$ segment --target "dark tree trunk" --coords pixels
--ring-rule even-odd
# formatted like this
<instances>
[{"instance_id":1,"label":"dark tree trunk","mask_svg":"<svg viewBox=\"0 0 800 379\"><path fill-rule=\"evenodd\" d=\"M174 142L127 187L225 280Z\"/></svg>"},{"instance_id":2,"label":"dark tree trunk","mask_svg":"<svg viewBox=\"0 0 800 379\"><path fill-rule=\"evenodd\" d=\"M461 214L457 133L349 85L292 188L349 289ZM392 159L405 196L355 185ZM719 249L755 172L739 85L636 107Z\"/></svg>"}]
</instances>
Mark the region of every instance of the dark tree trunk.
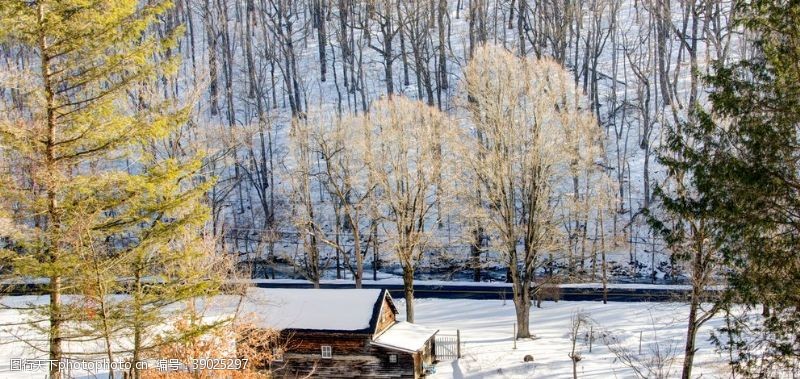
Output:
<instances>
[{"instance_id":1,"label":"dark tree trunk","mask_svg":"<svg viewBox=\"0 0 800 379\"><path fill-rule=\"evenodd\" d=\"M519 0L519 8L517 18L517 29L519 44L519 55L523 58L526 54L525 29L525 17L527 10L527 0Z\"/></svg>"},{"instance_id":2,"label":"dark tree trunk","mask_svg":"<svg viewBox=\"0 0 800 379\"><path fill-rule=\"evenodd\" d=\"M481 266L480 257L482 245L483 228L475 228L472 233L473 235L473 241L470 247L471 257L471 267L473 271L473 282L481 282Z\"/></svg>"},{"instance_id":3,"label":"dark tree trunk","mask_svg":"<svg viewBox=\"0 0 800 379\"><path fill-rule=\"evenodd\" d=\"M46 151L45 162L45 170L48 175L56 176L56 157L57 135L55 91L55 86L52 81L51 58L48 53L49 45L47 36L43 32L39 35L40 63L46 106L46 126L47 136L44 142ZM59 363L63 357L62 344L62 325L64 321L61 308L62 278L55 269L54 274L50 276L49 291L49 318L50 326L48 335L49 343L49 360ZM48 219L44 231L48 232L61 228L60 213L58 207L58 197L56 191L52 184L45 181L48 208L47 215ZM46 245L48 258L51 264L58 265L60 260L59 245L55 244ZM50 378L61 379L62 375L59 364L49 366ZM42 25L45 21L43 5L39 4L37 8L38 24Z\"/></svg>"},{"instance_id":4,"label":"dark tree trunk","mask_svg":"<svg viewBox=\"0 0 800 379\"><path fill-rule=\"evenodd\" d=\"M695 346L697 330L699 325L697 323L699 303L699 293L696 293L698 289L694 289L692 295L687 332L686 343L684 351L684 358L682 370L682 379L690 379L692 370L693 362L696 350Z\"/></svg>"},{"instance_id":5,"label":"dark tree trunk","mask_svg":"<svg viewBox=\"0 0 800 379\"><path fill-rule=\"evenodd\" d=\"M246 5L245 32L242 38L244 40L246 61L247 65L248 81L248 98L252 99L256 97L256 81L255 66L252 48L252 37L253 39L252 25L254 14L254 7L253 0L247 0Z\"/></svg>"},{"instance_id":6,"label":"dark tree trunk","mask_svg":"<svg viewBox=\"0 0 800 379\"><path fill-rule=\"evenodd\" d=\"M373 274L373 280L377 282L377 273L380 268L380 262L378 246L377 233L377 222L373 220L370 226L370 239L372 242L373 258L372 262Z\"/></svg>"},{"instance_id":7,"label":"dark tree trunk","mask_svg":"<svg viewBox=\"0 0 800 379\"><path fill-rule=\"evenodd\" d=\"M410 82L409 77L408 60L406 52L405 37L405 33L401 27L399 31L400 45L400 55L402 60L403 68L403 86L409 86ZM398 0L397 4L396 2L398 18L400 17L400 1L403 0Z\"/></svg>"},{"instance_id":8,"label":"dark tree trunk","mask_svg":"<svg viewBox=\"0 0 800 379\"><path fill-rule=\"evenodd\" d=\"M414 321L414 290L413 286L414 276L414 269L407 264L404 264L403 268L403 272L404 294L406 305L406 321L413 323Z\"/></svg>"},{"instance_id":9,"label":"dark tree trunk","mask_svg":"<svg viewBox=\"0 0 800 379\"><path fill-rule=\"evenodd\" d=\"M516 248L516 241L511 241L509 246L506 247L508 256L509 277L512 284L513 298L515 309L517 328L517 333L515 338L530 338L529 320L531 304L530 283L530 276L525 273L520 271L517 265L518 260Z\"/></svg>"},{"instance_id":10,"label":"dark tree trunk","mask_svg":"<svg viewBox=\"0 0 800 379\"><path fill-rule=\"evenodd\" d=\"M204 7L204 24L206 32L208 47L209 81L209 94L211 102L210 109L211 115L217 115L219 107L218 102L218 83L217 60L216 34L213 28L213 20L211 16L211 6L209 0L205 0Z\"/></svg>"},{"instance_id":11,"label":"dark tree trunk","mask_svg":"<svg viewBox=\"0 0 800 379\"><path fill-rule=\"evenodd\" d=\"M353 60L348 37L348 26L349 6L348 8L349 1L345 0L338 0L339 16L339 42L342 50L343 70L343 82L346 89L350 90L352 78L348 79L348 72L352 70L352 64Z\"/></svg>"},{"instance_id":12,"label":"dark tree trunk","mask_svg":"<svg viewBox=\"0 0 800 379\"><path fill-rule=\"evenodd\" d=\"M439 58L439 67L438 71L439 77L439 89L445 90L449 88L448 84L446 56L445 52L446 48L445 33L445 17L448 11L447 0L439 0L437 16L438 38L439 48L438 46Z\"/></svg>"},{"instance_id":13,"label":"dark tree trunk","mask_svg":"<svg viewBox=\"0 0 800 379\"><path fill-rule=\"evenodd\" d=\"M326 67L327 63L326 54L327 37L325 13L325 9L323 0L314 0L314 17L315 27L317 28L318 48L320 63L320 73L322 82L326 82Z\"/></svg>"},{"instance_id":14,"label":"dark tree trunk","mask_svg":"<svg viewBox=\"0 0 800 379\"><path fill-rule=\"evenodd\" d=\"M514 287L514 300L517 328L517 333L516 338L531 338L530 327L530 316L531 302L530 287L529 283L520 283L519 285L515 284ZM527 282L524 279L523 282Z\"/></svg>"}]
</instances>

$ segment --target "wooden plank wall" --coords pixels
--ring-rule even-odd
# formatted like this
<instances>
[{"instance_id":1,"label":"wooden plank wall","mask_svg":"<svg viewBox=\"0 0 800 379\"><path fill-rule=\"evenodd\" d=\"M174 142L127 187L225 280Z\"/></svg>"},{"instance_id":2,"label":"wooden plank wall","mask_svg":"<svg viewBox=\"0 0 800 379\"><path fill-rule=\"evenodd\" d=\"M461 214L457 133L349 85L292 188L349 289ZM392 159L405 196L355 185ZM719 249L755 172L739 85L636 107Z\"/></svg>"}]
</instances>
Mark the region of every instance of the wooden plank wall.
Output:
<instances>
[{"instance_id":1,"label":"wooden plank wall","mask_svg":"<svg viewBox=\"0 0 800 379\"><path fill-rule=\"evenodd\" d=\"M421 361L418 355L388 349L370 344L370 335L323 333L303 333L288 336L289 340L283 362L272 364L273 376L278 377L300 377L313 373L312 376L318 378L417 378L421 377ZM321 356L321 345L330 345L332 350L332 358L324 360ZM388 359L391 354L397 355L397 363L391 363Z\"/></svg>"},{"instance_id":2,"label":"wooden plank wall","mask_svg":"<svg viewBox=\"0 0 800 379\"><path fill-rule=\"evenodd\" d=\"M285 354L282 368L273 372L274 377L301 377L310 374L316 378L330 378L334 379L357 378L393 378L412 379L421 377L421 366L414 364L419 362L418 355L385 349L374 346L366 349L365 353L344 355L333 349L331 359L322 359L320 353L312 354L301 354L295 353ZM389 363L389 357L392 353L397 356L397 363Z\"/></svg>"},{"instance_id":3,"label":"wooden plank wall","mask_svg":"<svg viewBox=\"0 0 800 379\"><path fill-rule=\"evenodd\" d=\"M379 318L375 333L377 335L396 322L396 317L389 304L388 303L388 299L384 298L382 307L381 314Z\"/></svg>"}]
</instances>

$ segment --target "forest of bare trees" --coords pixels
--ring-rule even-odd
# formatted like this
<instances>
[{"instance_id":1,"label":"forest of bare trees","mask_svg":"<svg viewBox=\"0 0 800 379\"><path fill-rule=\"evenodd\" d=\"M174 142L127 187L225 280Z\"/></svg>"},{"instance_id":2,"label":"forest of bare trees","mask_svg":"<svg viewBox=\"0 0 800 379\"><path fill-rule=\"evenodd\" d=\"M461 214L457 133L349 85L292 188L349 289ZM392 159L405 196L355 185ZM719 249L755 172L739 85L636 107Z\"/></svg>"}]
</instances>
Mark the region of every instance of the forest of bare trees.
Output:
<instances>
[{"instance_id":1,"label":"forest of bare trees","mask_svg":"<svg viewBox=\"0 0 800 379\"><path fill-rule=\"evenodd\" d=\"M688 1L684 2L601 0L580 1L466 0L397 1L177 0L158 25L157 33L164 35L179 27L185 31L158 60L183 57L177 76L158 82L164 98L182 98L201 88L193 118L175 146L205 150L204 174L218 178L207 199L212 212L210 232L219 240L219 248L256 264L256 276L268 275L268 262L289 262L311 279L329 270L363 279L359 262L394 261L380 210L366 206L364 191L352 192L342 175L351 175L338 157L359 138L346 130L330 138L303 134L307 124L332 129L354 115L370 113L371 103L384 97L405 96L439 109L459 123L467 123L469 104L458 101L465 86L463 70L482 44L491 43L523 57L548 58L566 67L573 82L589 101L582 106L592 113L602 134L602 154L594 161L615 193L613 210L603 214L603 223L576 204L591 184L577 177L572 184L575 201L560 201L564 218L557 227L568 239L568 250L560 264L570 272L601 276L595 254L613 252L617 270L629 275L676 274L667 248L647 224L642 212L653 204L653 184L666 182L668 176L654 160L664 132L688 120L690 105L704 98L698 82L712 59L747 56L747 49L730 27L730 3L723 1ZM474 239L461 223L441 218L436 229L427 231L449 242L442 260L468 255ZM4 66L17 70L34 69L30 52L10 46L2 49ZM16 93L11 87L2 93L13 103ZM471 266L496 264L490 260L476 259ZM496 236L482 236L483 245ZM425 264L438 260L433 253Z\"/></svg>"}]
</instances>

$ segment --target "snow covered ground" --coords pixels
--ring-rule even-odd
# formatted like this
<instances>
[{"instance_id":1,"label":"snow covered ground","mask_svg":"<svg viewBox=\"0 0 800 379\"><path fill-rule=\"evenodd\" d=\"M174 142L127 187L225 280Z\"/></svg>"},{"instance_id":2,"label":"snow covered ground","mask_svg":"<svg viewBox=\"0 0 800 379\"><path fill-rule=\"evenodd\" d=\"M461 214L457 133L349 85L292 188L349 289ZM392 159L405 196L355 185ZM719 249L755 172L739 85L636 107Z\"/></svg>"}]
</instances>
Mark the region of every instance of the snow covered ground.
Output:
<instances>
[{"instance_id":1,"label":"snow covered ground","mask_svg":"<svg viewBox=\"0 0 800 379\"><path fill-rule=\"evenodd\" d=\"M617 345L625 348L634 356L647 360L654 357L653 351L658 348L666 358L673 357L669 377L680 377L688 305L678 303L610 303L605 305L600 302L544 302L541 309L533 308L531 315L531 329L536 339L518 341L514 350L512 338L515 320L513 303L496 300L466 300L420 299L415 302L416 323L439 329L441 334L454 334L459 328L463 342L461 360L440 362L431 378L572 378L571 345L570 331L572 315L581 311L592 321L580 331L576 349L582 357L577 366L578 378L636 378L634 371L621 362L605 345L601 336L616 337ZM712 319L698 333L698 350L693 377L707 378L728 377L724 358L716 353L708 338L714 327L720 325L721 319ZM586 335L592 331L595 337L590 353ZM404 301L397 299L398 309L404 319ZM533 356L534 363L523 363L523 357L528 354ZM642 340L642 355L638 354L640 333Z\"/></svg>"},{"instance_id":2,"label":"snow covered ground","mask_svg":"<svg viewBox=\"0 0 800 379\"><path fill-rule=\"evenodd\" d=\"M647 360L653 358L656 347L669 364L670 377L679 376L688 307L680 303L610 303L605 305L600 302L544 302L541 309L535 307L531 313L531 329L537 338L529 340L519 340L513 349L514 306L512 302L497 300L467 300L417 299L416 304L416 323L439 330L442 335L453 335L460 329L462 341L462 359L455 361L445 361L438 364L432 378L564 378L572 376L570 325L573 315L581 311L591 321L580 330L576 350L582 357L577 366L578 378L635 378L634 371L621 362L604 344L602 335L615 338L618 347L626 349L632 357ZM44 353L37 353L9 332L18 329L13 327L0 327L0 378L45 378L44 371L23 373L11 371L10 358L44 358ZM721 323L722 319L712 319L698 334L698 355L695 361L694 377L727 377L725 359L717 354L708 339L710 331ZM19 322L22 318L17 310L0 308L0 324ZM40 334L28 332L22 336L34 344L45 342ZM400 319L404 319L405 305L403 299L395 299L400 315ZM587 335L591 331L595 337L590 353ZM523 363L523 357L529 354L533 356L534 363ZM92 378L101 376L81 374L77 377ZM24 297L17 297L10 302L17 303ZM638 354L640 337L642 354ZM9 303L9 298L5 298L2 303Z\"/></svg>"}]
</instances>

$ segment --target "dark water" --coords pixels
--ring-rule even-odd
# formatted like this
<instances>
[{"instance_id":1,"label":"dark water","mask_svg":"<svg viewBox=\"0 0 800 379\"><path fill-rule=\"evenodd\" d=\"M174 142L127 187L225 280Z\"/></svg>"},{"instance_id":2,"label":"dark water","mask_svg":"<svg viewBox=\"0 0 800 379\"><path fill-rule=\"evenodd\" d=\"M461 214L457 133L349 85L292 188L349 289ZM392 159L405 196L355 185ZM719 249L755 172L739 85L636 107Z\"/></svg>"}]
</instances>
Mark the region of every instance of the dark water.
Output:
<instances>
[{"instance_id":1,"label":"dark water","mask_svg":"<svg viewBox=\"0 0 800 379\"><path fill-rule=\"evenodd\" d=\"M608 279L609 283L634 284L687 284L687 279L681 275L672 277L666 273L659 271L654 275L641 267L639 270L611 270ZM475 278L474 270L457 267L420 267L416 269L414 277L418 280L426 280L472 282ZM299 269L287 264L276 263L269 265L253 265L253 278L274 279L306 279ZM591 273L571 274L559 267L537 271L537 277L543 278L552 275L558 275L561 282L601 282L600 276L592 277ZM481 268L480 277L480 282L506 282L507 269L499 267ZM400 277L403 269L397 264L381 266L377 276L378 279L394 276ZM329 268L323 271L323 279L337 279L337 269ZM373 279L373 269L368 262L364 267L364 278L368 280ZM344 279L352 278L352 274L347 268L340 268L338 277Z\"/></svg>"}]
</instances>

